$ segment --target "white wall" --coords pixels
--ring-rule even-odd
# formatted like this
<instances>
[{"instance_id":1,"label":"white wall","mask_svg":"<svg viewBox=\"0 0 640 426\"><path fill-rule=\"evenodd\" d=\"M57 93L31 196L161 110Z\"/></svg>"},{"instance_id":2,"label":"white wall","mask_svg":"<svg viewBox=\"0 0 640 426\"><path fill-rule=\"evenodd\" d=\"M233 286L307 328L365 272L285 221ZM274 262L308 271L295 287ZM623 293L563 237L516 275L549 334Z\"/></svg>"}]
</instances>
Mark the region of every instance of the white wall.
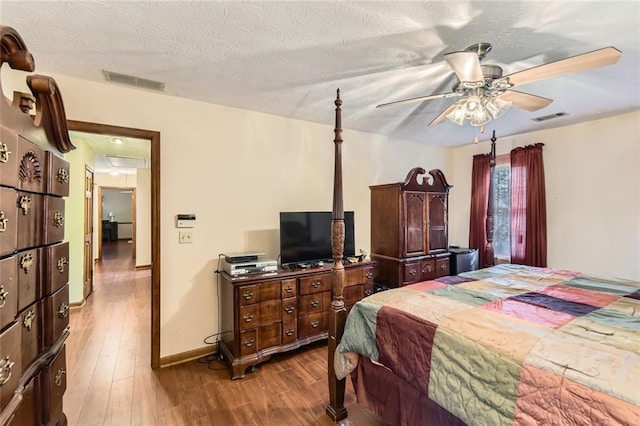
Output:
<instances>
[{"instance_id":1,"label":"white wall","mask_svg":"<svg viewBox=\"0 0 640 426\"><path fill-rule=\"evenodd\" d=\"M586 123L502 138L497 127L497 154L507 153L515 147L540 142L544 143L543 154L545 173L548 231L548 266L635 280L640 280L640 111ZM489 152L489 142L455 149L453 153L454 168L450 181L455 185L450 197L450 244L468 246L470 192L472 155Z\"/></svg>"},{"instance_id":2,"label":"white wall","mask_svg":"<svg viewBox=\"0 0 640 426\"><path fill-rule=\"evenodd\" d=\"M182 99L105 83L92 83L39 70L41 74L53 76L59 85L68 119L160 131L161 138L161 358L204 347L203 339L218 331L215 269L219 253L252 250L265 251L269 257L277 258L279 245L278 212L286 210L330 210L332 206L334 101L335 93L327 93L327 123L321 125ZM355 212L356 248L370 252L369 185L402 181L410 169L417 166L427 169L440 168L448 175L450 164L448 150L346 130L343 135L344 207ZM174 227L177 213L193 213L197 215L193 245L178 244L178 230ZM345 110L349 108L349 93L342 93Z\"/></svg>"}]
</instances>

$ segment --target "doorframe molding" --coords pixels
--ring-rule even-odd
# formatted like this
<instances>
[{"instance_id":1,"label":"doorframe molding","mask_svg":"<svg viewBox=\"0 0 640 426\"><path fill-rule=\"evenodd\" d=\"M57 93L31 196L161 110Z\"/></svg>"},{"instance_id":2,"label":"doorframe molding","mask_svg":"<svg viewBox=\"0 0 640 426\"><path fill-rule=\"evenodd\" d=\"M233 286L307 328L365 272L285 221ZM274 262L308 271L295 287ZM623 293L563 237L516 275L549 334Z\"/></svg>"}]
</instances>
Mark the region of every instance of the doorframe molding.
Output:
<instances>
[{"instance_id":1,"label":"doorframe molding","mask_svg":"<svg viewBox=\"0 0 640 426\"><path fill-rule=\"evenodd\" d=\"M112 135L150 140L151 146L151 264L151 365L153 369L160 368L160 259L160 141L160 132L156 131L72 120L67 120L68 130L105 135Z\"/></svg>"}]
</instances>

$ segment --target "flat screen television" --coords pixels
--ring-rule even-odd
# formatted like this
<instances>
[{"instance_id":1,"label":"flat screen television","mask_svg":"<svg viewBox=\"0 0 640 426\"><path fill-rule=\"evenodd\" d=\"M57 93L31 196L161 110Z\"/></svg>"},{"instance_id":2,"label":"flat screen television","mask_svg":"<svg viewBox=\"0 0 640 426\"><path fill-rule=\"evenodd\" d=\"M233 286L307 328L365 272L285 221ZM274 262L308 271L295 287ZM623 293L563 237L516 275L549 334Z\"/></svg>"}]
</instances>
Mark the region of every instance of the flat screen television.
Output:
<instances>
[{"instance_id":1,"label":"flat screen television","mask_svg":"<svg viewBox=\"0 0 640 426\"><path fill-rule=\"evenodd\" d=\"M293 267L306 263L316 263L320 261L332 261L332 250L331 231L332 211L308 212L280 212L280 248L281 264L283 268ZM345 223L345 238L344 257L355 256L354 224L354 211L344 211Z\"/></svg>"}]
</instances>

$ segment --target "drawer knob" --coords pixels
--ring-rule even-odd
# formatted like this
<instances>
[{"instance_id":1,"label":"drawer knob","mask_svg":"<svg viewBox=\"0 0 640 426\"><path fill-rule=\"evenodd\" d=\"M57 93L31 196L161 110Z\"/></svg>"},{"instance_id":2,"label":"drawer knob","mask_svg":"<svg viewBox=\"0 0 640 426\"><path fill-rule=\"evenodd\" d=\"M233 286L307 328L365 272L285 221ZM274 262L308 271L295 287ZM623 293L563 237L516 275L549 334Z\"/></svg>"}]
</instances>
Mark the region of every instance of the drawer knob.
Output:
<instances>
[{"instance_id":1,"label":"drawer knob","mask_svg":"<svg viewBox=\"0 0 640 426\"><path fill-rule=\"evenodd\" d=\"M23 269L24 273L27 274L29 273L29 269L33 264L33 255L30 253L20 257L20 268Z\"/></svg>"},{"instance_id":2,"label":"drawer knob","mask_svg":"<svg viewBox=\"0 0 640 426\"><path fill-rule=\"evenodd\" d=\"M294 332L294 329L290 328L285 331L285 334L288 336L292 336Z\"/></svg>"},{"instance_id":3,"label":"drawer knob","mask_svg":"<svg viewBox=\"0 0 640 426\"><path fill-rule=\"evenodd\" d=\"M312 328L317 328L319 325L319 321L317 320L315 320L310 323L310 324Z\"/></svg>"},{"instance_id":4,"label":"drawer knob","mask_svg":"<svg viewBox=\"0 0 640 426\"><path fill-rule=\"evenodd\" d=\"M373 273L371 271L367 271L365 274L365 276L367 279L371 279L373 277Z\"/></svg>"},{"instance_id":5,"label":"drawer knob","mask_svg":"<svg viewBox=\"0 0 640 426\"><path fill-rule=\"evenodd\" d=\"M443 263L443 264L440 265L441 270L443 270L443 271L447 269L447 265Z\"/></svg>"},{"instance_id":6,"label":"drawer knob","mask_svg":"<svg viewBox=\"0 0 640 426\"><path fill-rule=\"evenodd\" d=\"M249 313L243 316L244 321L247 322L251 322L253 319L255 314Z\"/></svg>"},{"instance_id":7,"label":"drawer knob","mask_svg":"<svg viewBox=\"0 0 640 426\"><path fill-rule=\"evenodd\" d=\"M289 314L293 313L295 309L293 305L289 305L285 307L285 311L288 315Z\"/></svg>"},{"instance_id":8,"label":"drawer knob","mask_svg":"<svg viewBox=\"0 0 640 426\"><path fill-rule=\"evenodd\" d=\"M9 295L9 291L8 293L4 288L4 286L0 285L0 308L4 307L6 303L7 299Z\"/></svg>"},{"instance_id":9,"label":"drawer knob","mask_svg":"<svg viewBox=\"0 0 640 426\"><path fill-rule=\"evenodd\" d=\"M368 288L364 290L365 297L366 296L370 296L372 293L372 289Z\"/></svg>"},{"instance_id":10,"label":"drawer knob","mask_svg":"<svg viewBox=\"0 0 640 426\"><path fill-rule=\"evenodd\" d=\"M319 300L315 299L310 302L310 305L315 308L316 306L317 308L319 304Z\"/></svg>"},{"instance_id":11,"label":"drawer knob","mask_svg":"<svg viewBox=\"0 0 640 426\"><path fill-rule=\"evenodd\" d=\"M60 306L60 307L58 311L58 316L62 319L66 318L68 316L69 310L69 305L65 302L63 302Z\"/></svg>"},{"instance_id":12,"label":"drawer knob","mask_svg":"<svg viewBox=\"0 0 640 426\"><path fill-rule=\"evenodd\" d=\"M0 211L0 232L4 232L7 230L8 220L5 215L4 211Z\"/></svg>"},{"instance_id":13,"label":"drawer knob","mask_svg":"<svg viewBox=\"0 0 640 426\"><path fill-rule=\"evenodd\" d=\"M66 257L61 257L57 262L57 268L61 274L62 273L63 273L65 269L65 265L68 264L68 259L67 261Z\"/></svg>"},{"instance_id":14,"label":"drawer knob","mask_svg":"<svg viewBox=\"0 0 640 426\"><path fill-rule=\"evenodd\" d=\"M57 387L59 387L62 385L63 381L63 375L67 373L66 372L63 368L59 368L57 372L55 377L54 382Z\"/></svg>"},{"instance_id":15,"label":"drawer knob","mask_svg":"<svg viewBox=\"0 0 640 426\"><path fill-rule=\"evenodd\" d=\"M312 287L317 289L320 285L320 281L316 280L312 281L311 285Z\"/></svg>"},{"instance_id":16,"label":"drawer knob","mask_svg":"<svg viewBox=\"0 0 640 426\"><path fill-rule=\"evenodd\" d=\"M30 331L33 325L33 322L36 316L34 310L31 310L27 312L27 313L24 317L22 323L25 328L29 331Z\"/></svg>"},{"instance_id":17,"label":"drawer knob","mask_svg":"<svg viewBox=\"0 0 640 426\"><path fill-rule=\"evenodd\" d=\"M409 274L413 276L416 275L417 272L416 269L411 269L409 272Z\"/></svg>"},{"instance_id":18,"label":"drawer knob","mask_svg":"<svg viewBox=\"0 0 640 426\"><path fill-rule=\"evenodd\" d=\"M245 339L244 343L246 347L251 347L255 341L255 338L251 337L246 339Z\"/></svg>"},{"instance_id":19,"label":"drawer knob","mask_svg":"<svg viewBox=\"0 0 640 426\"><path fill-rule=\"evenodd\" d=\"M58 169L56 177L58 182L62 184L66 184L69 183L69 175L68 171L64 168L62 168L62 167Z\"/></svg>"},{"instance_id":20,"label":"drawer knob","mask_svg":"<svg viewBox=\"0 0 640 426\"><path fill-rule=\"evenodd\" d=\"M58 228L64 226L64 218L63 214L59 211L56 211L54 214L52 221L53 225Z\"/></svg>"},{"instance_id":21,"label":"drawer knob","mask_svg":"<svg viewBox=\"0 0 640 426\"><path fill-rule=\"evenodd\" d=\"M291 293L293 291L293 287L292 286L288 286L285 288L285 292L287 293Z\"/></svg>"},{"instance_id":22,"label":"drawer knob","mask_svg":"<svg viewBox=\"0 0 640 426\"><path fill-rule=\"evenodd\" d=\"M23 215L27 215L32 203L31 198L28 196L24 195L19 198L19 199L18 203L20 208L22 209Z\"/></svg>"},{"instance_id":23,"label":"drawer knob","mask_svg":"<svg viewBox=\"0 0 640 426\"><path fill-rule=\"evenodd\" d=\"M247 291L243 293L243 296L245 300L249 300L254 296L254 292L252 291Z\"/></svg>"},{"instance_id":24,"label":"drawer knob","mask_svg":"<svg viewBox=\"0 0 640 426\"><path fill-rule=\"evenodd\" d=\"M11 153L8 149L7 145L4 143L0 143L0 163L7 163L9 159L9 156Z\"/></svg>"},{"instance_id":25,"label":"drawer knob","mask_svg":"<svg viewBox=\"0 0 640 426\"><path fill-rule=\"evenodd\" d=\"M0 386L4 385L10 380L11 374L11 370L15 363L10 360L9 355L4 359L0 360Z\"/></svg>"}]
</instances>

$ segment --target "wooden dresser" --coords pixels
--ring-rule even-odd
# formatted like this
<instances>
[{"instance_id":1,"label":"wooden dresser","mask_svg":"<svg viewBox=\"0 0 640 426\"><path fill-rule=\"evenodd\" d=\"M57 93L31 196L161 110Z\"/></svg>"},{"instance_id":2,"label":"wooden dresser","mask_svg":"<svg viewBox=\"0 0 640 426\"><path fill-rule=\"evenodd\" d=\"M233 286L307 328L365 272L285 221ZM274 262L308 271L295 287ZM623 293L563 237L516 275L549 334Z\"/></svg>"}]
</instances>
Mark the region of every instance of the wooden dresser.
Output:
<instances>
[{"instance_id":1,"label":"wooden dresser","mask_svg":"<svg viewBox=\"0 0 640 426\"><path fill-rule=\"evenodd\" d=\"M63 425L67 423L63 410L63 395L66 389L65 341L69 333L69 245L64 241L65 229L65 197L69 195L70 166L59 154L74 149L69 140L62 103L55 80L44 76L34 75L26 78L31 94L14 92L14 100L0 99L0 400L0 425ZM11 27L1 27L2 63L7 62L11 68L33 72L33 59L18 34ZM34 118L30 114L35 104L37 112Z\"/></svg>"},{"instance_id":2,"label":"wooden dresser","mask_svg":"<svg viewBox=\"0 0 640 426\"><path fill-rule=\"evenodd\" d=\"M449 275L448 228L448 191L452 186L448 184L442 172L436 169L429 172L431 179L426 178L418 180L420 175L425 174L425 170L421 168L413 168L408 174L404 182L390 184L371 186L371 259L376 261L375 282L391 287L397 287L421 281Z\"/></svg>"},{"instance_id":3,"label":"wooden dresser","mask_svg":"<svg viewBox=\"0 0 640 426\"><path fill-rule=\"evenodd\" d=\"M328 335L328 314L331 302L331 266L300 270L281 270L273 274L237 277L232 277L225 272L221 272L221 298L220 302L222 339L220 343L220 352L232 369L232 379L243 378L247 368L267 360L274 354L288 351L319 340L326 339ZM373 293L373 274L374 262L366 261L345 265L345 287L344 291L345 305L348 311L358 300Z\"/></svg>"}]
</instances>

